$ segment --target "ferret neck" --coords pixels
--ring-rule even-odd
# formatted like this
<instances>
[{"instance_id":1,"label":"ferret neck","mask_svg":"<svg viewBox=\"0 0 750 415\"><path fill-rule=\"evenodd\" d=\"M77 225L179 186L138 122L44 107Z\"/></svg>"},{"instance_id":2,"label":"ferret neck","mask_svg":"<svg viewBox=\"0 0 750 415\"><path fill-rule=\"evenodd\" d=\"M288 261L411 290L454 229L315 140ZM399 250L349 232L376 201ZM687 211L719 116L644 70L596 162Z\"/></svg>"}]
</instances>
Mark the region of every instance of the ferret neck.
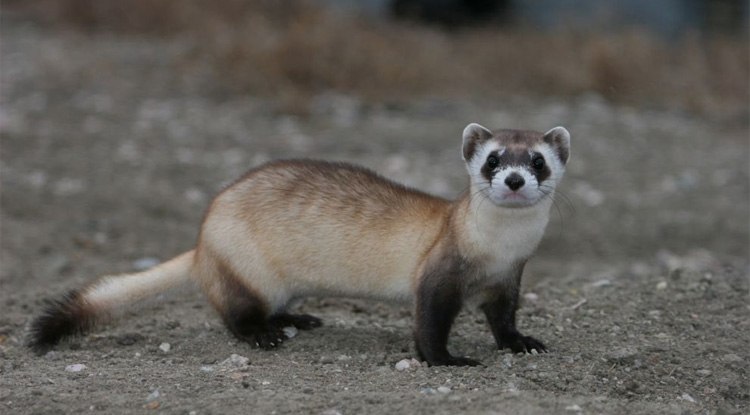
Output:
<instances>
[{"instance_id":1,"label":"ferret neck","mask_svg":"<svg viewBox=\"0 0 750 415\"><path fill-rule=\"evenodd\" d=\"M510 208L498 206L484 196L471 189L456 202L452 219L452 225L458 238L461 251L468 256L475 254L480 250L499 248L514 243L514 239L536 239L536 241L517 241L521 243L531 243L535 246L541 238L548 222L550 209L552 202L551 197L546 197L533 206L520 208Z\"/></svg>"}]
</instances>

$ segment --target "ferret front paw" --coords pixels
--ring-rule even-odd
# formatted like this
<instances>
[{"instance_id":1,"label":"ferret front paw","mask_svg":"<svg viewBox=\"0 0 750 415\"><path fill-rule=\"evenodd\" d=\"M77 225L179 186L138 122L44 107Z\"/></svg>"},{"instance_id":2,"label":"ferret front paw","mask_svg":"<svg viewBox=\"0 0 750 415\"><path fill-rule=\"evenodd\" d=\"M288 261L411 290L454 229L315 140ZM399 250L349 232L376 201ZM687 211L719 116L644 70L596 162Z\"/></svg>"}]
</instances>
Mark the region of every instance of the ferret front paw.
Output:
<instances>
[{"instance_id":1,"label":"ferret front paw","mask_svg":"<svg viewBox=\"0 0 750 415\"><path fill-rule=\"evenodd\" d=\"M284 341L288 339L284 332L280 329L274 328L270 328L266 330L254 333L248 341L252 345L264 350L271 350L280 346Z\"/></svg>"},{"instance_id":2,"label":"ferret front paw","mask_svg":"<svg viewBox=\"0 0 750 415\"><path fill-rule=\"evenodd\" d=\"M525 336L515 330L514 332L510 332L504 335L499 348L509 348L514 353L530 353L534 350L539 353L547 353L548 351L545 345L540 341L530 336Z\"/></svg>"}]
</instances>

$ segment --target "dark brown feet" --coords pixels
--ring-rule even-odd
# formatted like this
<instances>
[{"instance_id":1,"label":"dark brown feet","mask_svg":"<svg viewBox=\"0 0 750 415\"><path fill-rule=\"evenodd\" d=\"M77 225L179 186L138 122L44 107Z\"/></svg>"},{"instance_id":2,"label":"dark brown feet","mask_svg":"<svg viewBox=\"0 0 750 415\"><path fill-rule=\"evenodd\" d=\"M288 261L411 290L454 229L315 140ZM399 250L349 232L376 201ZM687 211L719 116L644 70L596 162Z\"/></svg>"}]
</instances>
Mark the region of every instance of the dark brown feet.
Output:
<instances>
[{"instance_id":1,"label":"dark brown feet","mask_svg":"<svg viewBox=\"0 0 750 415\"><path fill-rule=\"evenodd\" d=\"M288 314L284 313L273 316L269 319L269 324L283 328L292 326L300 330L310 330L322 326L322 322L319 318L306 314Z\"/></svg>"},{"instance_id":2,"label":"dark brown feet","mask_svg":"<svg viewBox=\"0 0 750 415\"><path fill-rule=\"evenodd\" d=\"M544 353L548 352L546 346L540 341L530 336L525 336L517 331L506 333L504 333L501 338L498 345L500 349L509 348L514 353L530 353L533 351L540 353Z\"/></svg>"},{"instance_id":3,"label":"dark brown feet","mask_svg":"<svg viewBox=\"0 0 750 415\"><path fill-rule=\"evenodd\" d=\"M322 322L319 318L308 315L279 314L270 317L266 320L244 321L240 324L228 325L229 329L237 338L263 350L271 350L276 348L289 338L283 329L287 327L294 327L300 330L309 330L321 326Z\"/></svg>"}]
</instances>

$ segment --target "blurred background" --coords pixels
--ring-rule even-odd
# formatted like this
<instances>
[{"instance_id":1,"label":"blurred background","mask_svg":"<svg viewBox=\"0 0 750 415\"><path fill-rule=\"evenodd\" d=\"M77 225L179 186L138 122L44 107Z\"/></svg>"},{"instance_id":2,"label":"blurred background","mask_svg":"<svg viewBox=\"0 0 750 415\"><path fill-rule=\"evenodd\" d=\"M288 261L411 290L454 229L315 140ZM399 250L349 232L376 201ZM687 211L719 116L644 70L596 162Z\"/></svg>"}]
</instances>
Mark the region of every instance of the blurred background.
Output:
<instances>
[{"instance_id":1,"label":"blurred background","mask_svg":"<svg viewBox=\"0 0 750 415\"><path fill-rule=\"evenodd\" d=\"M748 2L741 0L676 0L654 1L536 0L372 0L354 1L130 0L6 0L4 11L13 19L18 13L49 29L95 37L172 40L167 63L173 70L169 87L235 95L259 95L275 99L283 111L309 113L312 96L333 91L360 97L368 102L388 102L419 97L483 97L495 99L514 94L537 96L577 96L591 92L614 102L643 106L669 107L717 115L744 113L748 98Z\"/></svg>"}]
</instances>

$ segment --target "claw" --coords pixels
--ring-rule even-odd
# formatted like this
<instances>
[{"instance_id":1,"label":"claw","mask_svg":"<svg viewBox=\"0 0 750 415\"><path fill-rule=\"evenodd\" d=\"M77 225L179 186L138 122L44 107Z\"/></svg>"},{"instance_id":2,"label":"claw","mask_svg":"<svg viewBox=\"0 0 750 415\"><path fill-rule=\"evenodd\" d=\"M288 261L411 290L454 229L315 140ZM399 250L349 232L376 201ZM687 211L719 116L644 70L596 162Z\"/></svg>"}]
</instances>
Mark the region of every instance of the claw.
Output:
<instances>
[{"instance_id":1,"label":"claw","mask_svg":"<svg viewBox=\"0 0 750 415\"><path fill-rule=\"evenodd\" d=\"M533 350L539 353L548 353L546 346L538 340L530 336L524 336L517 332L512 333L507 333L504 337L502 344L500 344L500 348L506 347L510 348L513 353L527 353L531 354Z\"/></svg>"}]
</instances>

